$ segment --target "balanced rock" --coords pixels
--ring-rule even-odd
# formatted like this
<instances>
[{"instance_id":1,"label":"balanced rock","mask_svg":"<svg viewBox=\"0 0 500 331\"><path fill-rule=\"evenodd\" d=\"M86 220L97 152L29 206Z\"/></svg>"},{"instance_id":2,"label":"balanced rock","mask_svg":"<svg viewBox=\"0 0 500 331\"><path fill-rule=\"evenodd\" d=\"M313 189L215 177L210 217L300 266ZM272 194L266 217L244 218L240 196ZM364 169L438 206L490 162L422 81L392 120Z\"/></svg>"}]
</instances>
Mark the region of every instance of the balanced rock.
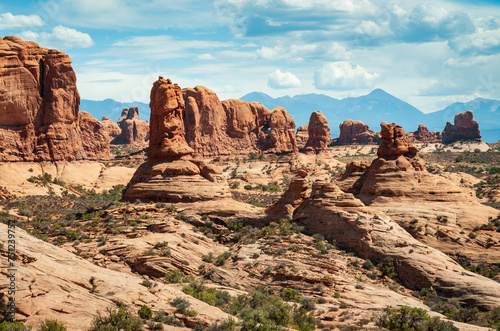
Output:
<instances>
[{"instance_id":1,"label":"balanced rock","mask_svg":"<svg viewBox=\"0 0 500 331\"><path fill-rule=\"evenodd\" d=\"M0 40L0 86L4 87L0 89L0 161L48 161L94 159L109 153L109 147L101 145L102 150L86 149L82 143L82 132L79 126L79 108L80 98L76 85L76 76L71 66L71 60L68 55L62 52L41 47L33 42L26 42L16 37L6 37ZM98 127L99 135L103 135L104 128Z\"/></svg>"},{"instance_id":2,"label":"balanced rock","mask_svg":"<svg viewBox=\"0 0 500 331\"><path fill-rule=\"evenodd\" d=\"M117 123L105 116L104 115L101 121L101 124L108 134L109 137L111 141L115 138L121 133L121 129L118 125Z\"/></svg>"},{"instance_id":3,"label":"balanced rock","mask_svg":"<svg viewBox=\"0 0 500 331\"><path fill-rule=\"evenodd\" d=\"M339 137L335 144L338 145L361 145L380 144L380 137L376 133L369 129L369 126L360 121L355 121L348 119L339 125L340 133Z\"/></svg>"},{"instance_id":4,"label":"balanced rock","mask_svg":"<svg viewBox=\"0 0 500 331\"><path fill-rule=\"evenodd\" d=\"M416 132L410 132L406 134L407 138L408 141L412 143L441 143L442 141L442 137L440 132L431 132L422 124L420 124Z\"/></svg>"},{"instance_id":5,"label":"balanced rock","mask_svg":"<svg viewBox=\"0 0 500 331\"><path fill-rule=\"evenodd\" d=\"M144 201L189 202L212 200L230 197L229 187L220 169L213 165L200 160L193 160L190 155L195 151L186 143L182 112L185 106L180 86L160 77L154 84L151 93L151 133L148 152L149 160L138 168L130 182L122 199L131 201L140 200Z\"/></svg>"},{"instance_id":6,"label":"balanced rock","mask_svg":"<svg viewBox=\"0 0 500 331\"><path fill-rule=\"evenodd\" d=\"M255 102L248 103L244 101L235 99L226 100L221 102L213 91L201 86L183 89L183 93L185 104L184 118L185 122L186 139L190 147L194 149L196 155L211 156L241 153L246 154L250 152L293 153L298 151L295 133L295 124L292 118L284 108L277 107L270 111L262 104Z\"/></svg>"},{"instance_id":7,"label":"balanced rock","mask_svg":"<svg viewBox=\"0 0 500 331\"><path fill-rule=\"evenodd\" d=\"M121 116L117 123L118 126L121 130L120 134L113 139L111 143L114 144L128 144L136 146L142 146L147 145L147 141L149 140L149 125L146 121L140 120L139 115L139 111L138 107L131 107L123 109Z\"/></svg>"},{"instance_id":8,"label":"balanced rock","mask_svg":"<svg viewBox=\"0 0 500 331\"><path fill-rule=\"evenodd\" d=\"M448 144L457 141L474 141L481 142L481 137L478 122L473 119L473 111L467 111L455 115L454 122L454 126L448 121L442 134L443 143Z\"/></svg>"},{"instance_id":9,"label":"balanced rock","mask_svg":"<svg viewBox=\"0 0 500 331\"><path fill-rule=\"evenodd\" d=\"M327 151L327 147L330 143L331 139L330 129L326 118L320 111L316 111L311 114L308 126L308 139L306 144L303 150L309 151L313 151L317 154L318 153Z\"/></svg>"}]
</instances>

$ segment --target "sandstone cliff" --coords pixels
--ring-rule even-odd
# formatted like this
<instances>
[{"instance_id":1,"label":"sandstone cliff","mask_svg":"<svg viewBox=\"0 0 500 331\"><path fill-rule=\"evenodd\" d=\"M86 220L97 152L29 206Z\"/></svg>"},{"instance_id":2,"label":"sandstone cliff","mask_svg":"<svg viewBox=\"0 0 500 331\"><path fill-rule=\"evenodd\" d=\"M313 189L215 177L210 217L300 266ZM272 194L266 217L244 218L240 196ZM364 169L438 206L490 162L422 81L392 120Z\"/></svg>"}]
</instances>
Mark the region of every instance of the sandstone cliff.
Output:
<instances>
[{"instance_id":1,"label":"sandstone cliff","mask_svg":"<svg viewBox=\"0 0 500 331\"><path fill-rule=\"evenodd\" d=\"M339 137L334 144L339 145L361 145L380 144L380 137L376 133L369 129L369 126L360 121L355 121L348 119L339 125L340 133Z\"/></svg>"},{"instance_id":2,"label":"sandstone cliff","mask_svg":"<svg viewBox=\"0 0 500 331\"><path fill-rule=\"evenodd\" d=\"M151 93L151 133L148 152L149 160L139 167L130 182L123 196L124 200L131 200L179 202L189 202L210 200L230 197L229 188L220 169L213 165L200 160L192 160L191 155L195 151L186 143L184 124L182 113L185 107L181 89L178 85L161 77L154 83Z\"/></svg>"},{"instance_id":3,"label":"sandstone cliff","mask_svg":"<svg viewBox=\"0 0 500 331\"><path fill-rule=\"evenodd\" d=\"M115 138L121 133L121 129L118 125L117 123L105 116L104 115L101 121L101 124L108 134L109 138L111 141Z\"/></svg>"},{"instance_id":4,"label":"sandstone cliff","mask_svg":"<svg viewBox=\"0 0 500 331\"><path fill-rule=\"evenodd\" d=\"M297 153L298 149L295 133L295 122L285 109L277 107L270 111L260 103L254 102L248 103L244 101L235 99L220 101L214 92L202 86L182 89L185 103L184 119L185 123L186 139L190 147L194 149L196 155L211 156L254 152L258 153L265 152L282 154L283 153Z\"/></svg>"},{"instance_id":5,"label":"sandstone cliff","mask_svg":"<svg viewBox=\"0 0 500 331\"><path fill-rule=\"evenodd\" d=\"M304 125L306 126L300 126L297 130L296 134L297 144L298 148L300 149L304 148L308 140L309 136L308 130L308 126L309 124Z\"/></svg>"},{"instance_id":6,"label":"sandstone cliff","mask_svg":"<svg viewBox=\"0 0 500 331\"><path fill-rule=\"evenodd\" d=\"M82 142L82 131L79 125L79 106L80 98L76 85L76 76L71 66L71 60L67 54L58 51L46 49L33 42L26 42L16 37L6 37L0 40L0 109L0 161L45 161L95 159L108 154L110 149L102 143L93 144L101 150L92 150L87 142L86 147ZM101 140L105 133L104 129L96 124L97 135L91 139Z\"/></svg>"},{"instance_id":7,"label":"sandstone cliff","mask_svg":"<svg viewBox=\"0 0 500 331\"><path fill-rule=\"evenodd\" d=\"M454 122L454 126L448 121L442 134L443 143L448 144L457 141L476 141L481 142L481 137L478 122L473 119L473 111L467 111L455 115Z\"/></svg>"}]
</instances>

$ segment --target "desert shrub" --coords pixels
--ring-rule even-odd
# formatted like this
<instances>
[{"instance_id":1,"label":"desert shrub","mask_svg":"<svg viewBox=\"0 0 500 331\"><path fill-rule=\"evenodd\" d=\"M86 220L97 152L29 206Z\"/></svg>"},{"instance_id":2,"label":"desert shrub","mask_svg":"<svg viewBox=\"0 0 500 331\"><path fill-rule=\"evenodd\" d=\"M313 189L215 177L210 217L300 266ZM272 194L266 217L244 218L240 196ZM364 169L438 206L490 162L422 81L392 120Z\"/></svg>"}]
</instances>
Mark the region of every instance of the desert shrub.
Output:
<instances>
[{"instance_id":1,"label":"desert shrub","mask_svg":"<svg viewBox=\"0 0 500 331\"><path fill-rule=\"evenodd\" d=\"M372 270L375 266L372 262L371 260L367 259L366 259L362 266L364 269L368 270Z\"/></svg>"},{"instance_id":2,"label":"desert shrub","mask_svg":"<svg viewBox=\"0 0 500 331\"><path fill-rule=\"evenodd\" d=\"M395 266L394 259L389 257L390 258L386 258L383 262L379 263L378 267L381 272L385 275L390 278L394 278L398 275L397 274L395 271Z\"/></svg>"},{"instance_id":3,"label":"desert shrub","mask_svg":"<svg viewBox=\"0 0 500 331\"><path fill-rule=\"evenodd\" d=\"M178 309L175 311L178 313L183 313L187 310L190 305L189 301L188 301L185 299L180 297L176 297L170 304L170 305Z\"/></svg>"},{"instance_id":4,"label":"desert shrub","mask_svg":"<svg viewBox=\"0 0 500 331\"><path fill-rule=\"evenodd\" d=\"M430 317L424 309L420 308L415 308L404 306L399 309L391 310L393 309L386 309L384 313L377 318L376 325L391 330L409 331L424 330L454 331L459 329L455 327L452 323L440 320L439 317Z\"/></svg>"},{"instance_id":5,"label":"desert shrub","mask_svg":"<svg viewBox=\"0 0 500 331\"><path fill-rule=\"evenodd\" d=\"M216 322L212 324L205 329L205 331L232 331L236 330L237 325L236 321L232 318L228 317L229 318L225 321L221 323Z\"/></svg>"},{"instance_id":6,"label":"desert shrub","mask_svg":"<svg viewBox=\"0 0 500 331\"><path fill-rule=\"evenodd\" d=\"M281 298L286 301L291 301L300 302L301 298L300 293L298 290L289 288L285 288L281 291L280 296Z\"/></svg>"},{"instance_id":7,"label":"desert shrub","mask_svg":"<svg viewBox=\"0 0 500 331\"><path fill-rule=\"evenodd\" d=\"M231 255L231 252L227 251L221 254L215 259L214 264L218 266L220 266L224 265L227 260Z\"/></svg>"},{"instance_id":8,"label":"desert shrub","mask_svg":"<svg viewBox=\"0 0 500 331\"><path fill-rule=\"evenodd\" d=\"M133 331L139 331L143 330L143 324L142 320L138 317L131 314L124 306L120 306L119 309L108 308L106 314L102 315L100 311L97 311L97 315L94 319L91 327L88 331L110 331L114 330Z\"/></svg>"},{"instance_id":9,"label":"desert shrub","mask_svg":"<svg viewBox=\"0 0 500 331\"><path fill-rule=\"evenodd\" d=\"M68 329L61 323L60 323L56 320L46 320L45 322L40 325L41 329L41 331L65 331Z\"/></svg>"},{"instance_id":10,"label":"desert shrub","mask_svg":"<svg viewBox=\"0 0 500 331\"><path fill-rule=\"evenodd\" d=\"M4 321L4 322L0 324L0 331L28 331L32 329L20 322L12 322Z\"/></svg>"},{"instance_id":11,"label":"desert shrub","mask_svg":"<svg viewBox=\"0 0 500 331\"><path fill-rule=\"evenodd\" d=\"M308 297L304 297L300 300L301 306L301 308L305 309L306 311L310 311L315 309L315 303L313 299Z\"/></svg>"},{"instance_id":12,"label":"desert shrub","mask_svg":"<svg viewBox=\"0 0 500 331\"><path fill-rule=\"evenodd\" d=\"M151 319L153 314L151 309L146 305L144 305L139 309L138 314L142 319Z\"/></svg>"},{"instance_id":13,"label":"desert shrub","mask_svg":"<svg viewBox=\"0 0 500 331\"><path fill-rule=\"evenodd\" d=\"M192 280L193 276L191 275L187 276L179 270L175 269L170 271L165 275L165 279L167 283L183 283Z\"/></svg>"}]
</instances>

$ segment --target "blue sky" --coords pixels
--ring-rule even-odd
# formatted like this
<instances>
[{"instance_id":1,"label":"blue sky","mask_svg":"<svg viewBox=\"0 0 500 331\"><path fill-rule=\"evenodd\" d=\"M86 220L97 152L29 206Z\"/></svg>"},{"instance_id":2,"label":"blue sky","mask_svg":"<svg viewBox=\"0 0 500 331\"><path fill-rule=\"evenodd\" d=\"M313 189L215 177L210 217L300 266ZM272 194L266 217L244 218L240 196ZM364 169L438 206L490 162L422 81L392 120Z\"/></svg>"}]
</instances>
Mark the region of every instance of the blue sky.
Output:
<instances>
[{"instance_id":1,"label":"blue sky","mask_svg":"<svg viewBox=\"0 0 500 331\"><path fill-rule=\"evenodd\" d=\"M314 0L186 0L182 1L154 0L144 3L134 0L63 0L35 1L4 0L0 5L0 35L17 35L24 39L37 41L41 46L62 50L71 56L78 80L78 87L82 98L96 100L111 98L121 101L148 101L151 84L160 75L170 78L182 87L205 86L215 91L221 99L238 98L251 91L262 91L274 97L310 93L322 93L337 98L363 95L376 88L381 88L426 112L438 110L456 101L469 101L477 97L500 99L500 1L442 1Z\"/></svg>"}]
</instances>

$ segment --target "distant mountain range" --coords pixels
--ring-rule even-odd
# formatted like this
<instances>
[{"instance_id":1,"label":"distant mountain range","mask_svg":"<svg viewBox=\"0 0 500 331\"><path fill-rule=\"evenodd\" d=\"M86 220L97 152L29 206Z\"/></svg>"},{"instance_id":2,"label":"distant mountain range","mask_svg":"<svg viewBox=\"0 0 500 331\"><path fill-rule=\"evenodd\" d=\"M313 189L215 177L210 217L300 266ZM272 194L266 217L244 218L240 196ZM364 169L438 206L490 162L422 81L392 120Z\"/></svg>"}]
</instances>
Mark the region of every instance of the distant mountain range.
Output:
<instances>
[{"instance_id":1,"label":"distant mountain range","mask_svg":"<svg viewBox=\"0 0 500 331\"><path fill-rule=\"evenodd\" d=\"M490 143L494 143L500 140L500 101L478 98L466 103L454 103L442 110L426 114L409 104L380 89L376 89L364 96L341 99L336 99L325 95L315 94L298 95L293 97L286 96L277 98L273 98L266 94L259 92L252 92L240 98L248 102L255 101L260 102L270 109L279 106L284 107L294 119L297 127L307 124L311 113L318 110L322 111L329 122L333 138L339 135L338 125L347 119L358 120L369 125L372 130L376 132L380 130L379 124L384 121L401 125L407 132L417 130L419 124L423 124L431 131L443 131L447 121L453 123L455 114L469 110L474 111L474 119L478 121L483 141Z\"/></svg>"},{"instance_id":2,"label":"distant mountain range","mask_svg":"<svg viewBox=\"0 0 500 331\"><path fill-rule=\"evenodd\" d=\"M443 131L447 121L453 122L455 114L469 110L474 111L474 117L479 123L483 141L490 143L494 143L500 140L500 101L478 98L466 103L453 103L442 110L426 114L409 104L395 97L381 89L376 89L364 96L339 99L320 94L310 94L273 98L265 93L252 92L239 99L249 102L254 101L260 102L270 109L279 106L284 107L294 119L297 127L307 124L311 113L318 110L322 111L328 120L332 131L332 137L337 137L339 133L338 125L347 119L358 120L369 125L372 130L376 132L380 130L379 124L384 121L402 125L406 132L415 131L422 122L431 131ZM139 112L141 119L148 120L150 115L149 105L141 102L122 103L111 99L101 101L81 100L80 110L84 110L92 114L92 116L100 120L103 115L117 121L123 108L134 107L139 107Z\"/></svg>"}]
</instances>

